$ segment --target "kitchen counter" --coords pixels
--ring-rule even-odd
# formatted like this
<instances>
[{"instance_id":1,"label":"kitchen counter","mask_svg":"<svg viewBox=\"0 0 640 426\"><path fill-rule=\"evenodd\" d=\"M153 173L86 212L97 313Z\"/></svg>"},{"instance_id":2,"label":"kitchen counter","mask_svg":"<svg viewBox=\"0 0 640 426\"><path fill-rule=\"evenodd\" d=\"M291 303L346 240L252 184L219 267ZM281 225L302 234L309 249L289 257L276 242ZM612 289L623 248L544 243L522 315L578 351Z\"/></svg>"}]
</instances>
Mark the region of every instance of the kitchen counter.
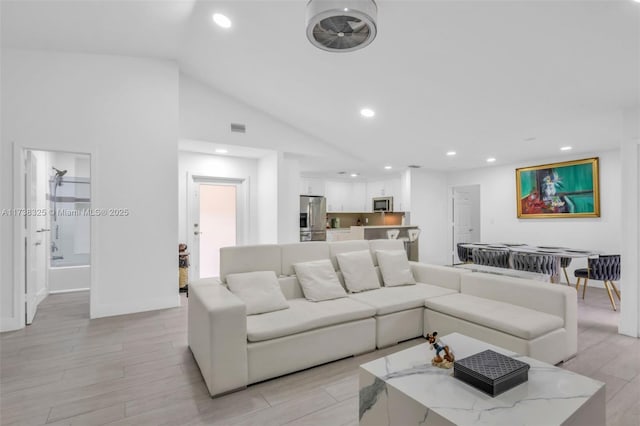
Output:
<instances>
[{"instance_id":1,"label":"kitchen counter","mask_svg":"<svg viewBox=\"0 0 640 426\"><path fill-rule=\"evenodd\" d=\"M410 228L418 228L418 226L416 225L394 225L374 226L370 226L366 225L364 226L352 226L351 229L355 228L357 229L361 228L368 229L391 229Z\"/></svg>"},{"instance_id":2,"label":"kitchen counter","mask_svg":"<svg viewBox=\"0 0 640 426\"><path fill-rule=\"evenodd\" d=\"M405 241L405 246L409 259L413 261L419 261L418 250L418 240L409 242L408 234L410 229L419 229L417 225L376 225L372 226L351 226L350 239L361 240L388 239L387 232L390 230L395 229L399 230L398 239Z\"/></svg>"},{"instance_id":3,"label":"kitchen counter","mask_svg":"<svg viewBox=\"0 0 640 426\"><path fill-rule=\"evenodd\" d=\"M326 239L328 241L343 241L352 239L351 234L351 228L327 228Z\"/></svg>"}]
</instances>

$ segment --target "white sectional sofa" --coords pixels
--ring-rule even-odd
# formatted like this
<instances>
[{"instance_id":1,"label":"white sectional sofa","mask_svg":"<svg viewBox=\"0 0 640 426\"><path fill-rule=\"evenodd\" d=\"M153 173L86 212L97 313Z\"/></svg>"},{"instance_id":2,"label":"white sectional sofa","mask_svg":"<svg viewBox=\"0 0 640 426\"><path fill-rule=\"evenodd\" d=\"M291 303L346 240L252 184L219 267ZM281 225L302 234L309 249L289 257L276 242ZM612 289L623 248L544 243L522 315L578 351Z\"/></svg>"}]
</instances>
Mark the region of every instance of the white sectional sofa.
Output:
<instances>
[{"instance_id":1,"label":"white sectional sofa","mask_svg":"<svg viewBox=\"0 0 640 426\"><path fill-rule=\"evenodd\" d=\"M470 272L455 268L411 262L411 271L418 284L385 288L377 263L376 250L401 250L403 242L395 240L360 240L339 242L312 242L288 244L228 247L221 250L220 278L202 279L190 285L188 332L189 345L212 396L223 394L268 379L338 359L367 352L436 331L441 335L456 331L553 364L572 357L577 352L577 307L574 289L545 283ZM314 302L306 300L295 274L293 264L324 259L330 259L343 285L336 254L369 249L381 285L378 289L349 294L343 298ZM289 308L256 315L247 315L245 303L226 287L227 275L254 271L274 271Z\"/></svg>"}]
</instances>

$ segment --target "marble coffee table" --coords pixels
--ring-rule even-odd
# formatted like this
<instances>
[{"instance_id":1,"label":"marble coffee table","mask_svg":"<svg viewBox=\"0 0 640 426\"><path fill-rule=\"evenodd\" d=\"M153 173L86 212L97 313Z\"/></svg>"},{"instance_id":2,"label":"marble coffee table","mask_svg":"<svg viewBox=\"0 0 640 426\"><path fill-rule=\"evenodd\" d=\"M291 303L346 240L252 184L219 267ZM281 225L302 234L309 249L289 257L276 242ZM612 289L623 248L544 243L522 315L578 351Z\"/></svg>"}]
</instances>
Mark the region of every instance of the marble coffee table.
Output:
<instances>
[{"instance_id":1,"label":"marble coffee table","mask_svg":"<svg viewBox=\"0 0 640 426\"><path fill-rule=\"evenodd\" d=\"M361 365L359 371L359 413L360 425L510 425L605 425L605 387L603 383L512 352L457 333L453 333L440 338L453 350L457 360L488 349L516 358L529 364L528 382L519 385L495 397L490 396L453 377L453 369L446 370L432 366L430 361L434 355L427 343L419 345Z\"/></svg>"}]
</instances>

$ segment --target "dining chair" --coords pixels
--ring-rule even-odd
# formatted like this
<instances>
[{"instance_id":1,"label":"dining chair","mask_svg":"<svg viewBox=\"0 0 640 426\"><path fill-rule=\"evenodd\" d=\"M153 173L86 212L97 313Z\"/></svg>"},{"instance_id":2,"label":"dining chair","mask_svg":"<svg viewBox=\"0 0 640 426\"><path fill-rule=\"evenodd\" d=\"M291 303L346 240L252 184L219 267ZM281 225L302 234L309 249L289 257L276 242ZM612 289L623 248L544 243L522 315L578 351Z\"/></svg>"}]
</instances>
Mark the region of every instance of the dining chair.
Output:
<instances>
[{"instance_id":1,"label":"dining chair","mask_svg":"<svg viewBox=\"0 0 640 426\"><path fill-rule=\"evenodd\" d=\"M419 229L409 229L408 232L408 236L409 242L413 242L417 240L418 239L421 232L421 230Z\"/></svg>"},{"instance_id":2,"label":"dining chair","mask_svg":"<svg viewBox=\"0 0 640 426\"><path fill-rule=\"evenodd\" d=\"M512 252L513 269L530 272L538 273L553 276L557 275L557 261L555 256L544 254L530 253Z\"/></svg>"},{"instance_id":3,"label":"dining chair","mask_svg":"<svg viewBox=\"0 0 640 426\"><path fill-rule=\"evenodd\" d=\"M504 268L509 268L509 250L482 248L474 248L472 251L472 256L474 264L489 266Z\"/></svg>"},{"instance_id":4,"label":"dining chair","mask_svg":"<svg viewBox=\"0 0 640 426\"><path fill-rule=\"evenodd\" d=\"M571 264L572 258L570 257L561 257L560 260L560 266L564 273L566 280L566 284L568 285L572 285L569 279L568 273L566 268Z\"/></svg>"},{"instance_id":5,"label":"dining chair","mask_svg":"<svg viewBox=\"0 0 640 426\"><path fill-rule=\"evenodd\" d=\"M574 274L577 279L576 288L578 292L581 279L584 279L582 299L584 299L586 291L587 285L589 279L603 281L609 297L613 310L616 311L616 305L613 297L612 288L620 301L620 292L614 282L620 280L620 263L621 265L620 255L600 255L598 258L588 258L588 267L575 270Z\"/></svg>"},{"instance_id":6,"label":"dining chair","mask_svg":"<svg viewBox=\"0 0 640 426\"><path fill-rule=\"evenodd\" d=\"M389 229L391 230L387 230L387 238L390 239L397 239L399 235L399 229Z\"/></svg>"},{"instance_id":7,"label":"dining chair","mask_svg":"<svg viewBox=\"0 0 640 426\"><path fill-rule=\"evenodd\" d=\"M458 243L457 245L457 249L458 257L461 262L468 263L473 263L472 249L468 247L463 247L462 245L468 243Z\"/></svg>"}]
</instances>

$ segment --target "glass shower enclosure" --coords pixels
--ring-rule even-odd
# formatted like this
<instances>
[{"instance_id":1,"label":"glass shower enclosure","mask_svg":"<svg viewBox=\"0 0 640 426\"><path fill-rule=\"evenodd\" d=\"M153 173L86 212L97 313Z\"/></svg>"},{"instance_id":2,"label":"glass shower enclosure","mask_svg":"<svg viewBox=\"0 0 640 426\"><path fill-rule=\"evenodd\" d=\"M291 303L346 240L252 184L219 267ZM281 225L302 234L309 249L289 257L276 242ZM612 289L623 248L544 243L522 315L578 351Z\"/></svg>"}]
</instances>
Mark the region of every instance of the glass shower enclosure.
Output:
<instances>
[{"instance_id":1,"label":"glass shower enclosure","mask_svg":"<svg viewBox=\"0 0 640 426\"><path fill-rule=\"evenodd\" d=\"M65 171L56 170L56 174L49 179L50 189L50 206L51 210L50 221L51 234L50 243L50 264L51 268L63 267L82 266L90 264L90 217L88 213L90 208L90 178L67 176Z\"/></svg>"}]
</instances>

